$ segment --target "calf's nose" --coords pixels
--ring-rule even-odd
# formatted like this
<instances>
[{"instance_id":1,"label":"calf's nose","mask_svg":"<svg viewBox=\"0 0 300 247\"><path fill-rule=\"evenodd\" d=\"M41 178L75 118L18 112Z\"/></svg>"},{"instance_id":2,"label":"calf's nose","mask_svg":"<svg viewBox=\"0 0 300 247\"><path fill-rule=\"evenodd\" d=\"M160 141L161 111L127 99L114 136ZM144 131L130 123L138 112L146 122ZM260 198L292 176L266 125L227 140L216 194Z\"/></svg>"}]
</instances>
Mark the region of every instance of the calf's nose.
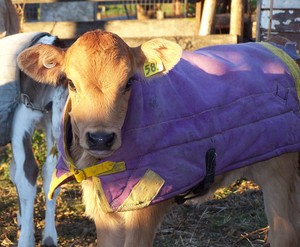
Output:
<instances>
[{"instance_id":1,"label":"calf's nose","mask_svg":"<svg viewBox=\"0 0 300 247\"><path fill-rule=\"evenodd\" d=\"M110 150L110 149L113 145L115 141L115 137L116 137L115 133L96 132L93 133L89 132L86 135L87 139L87 143L90 149L95 150Z\"/></svg>"}]
</instances>

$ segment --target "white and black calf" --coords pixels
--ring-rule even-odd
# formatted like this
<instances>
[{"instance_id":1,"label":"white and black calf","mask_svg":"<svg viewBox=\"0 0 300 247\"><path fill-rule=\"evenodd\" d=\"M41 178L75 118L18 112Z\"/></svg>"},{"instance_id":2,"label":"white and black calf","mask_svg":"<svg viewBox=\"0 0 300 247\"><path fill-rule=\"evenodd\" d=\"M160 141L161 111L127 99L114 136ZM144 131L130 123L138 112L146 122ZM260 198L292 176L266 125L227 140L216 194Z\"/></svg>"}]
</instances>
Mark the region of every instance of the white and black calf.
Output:
<instances>
[{"instance_id":1,"label":"white and black calf","mask_svg":"<svg viewBox=\"0 0 300 247\"><path fill-rule=\"evenodd\" d=\"M20 98L13 115L11 130L11 142L13 157L10 168L10 173L11 179L16 187L19 198L18 224L20 231L18 246L27 247L35 246L34 228L34 203L37 187L36 183L38 174L38 166L33 154L32 147L32 137L33 133L36 128L43 128L46 134L47 152L47 157L42 169L43 183L43 189L46 196L48 193L51 179L57 160L57 155L53 150L56 146L57 141L59 134L59 127L61 112L67 96L67 92L63 86L55 87L48 85L37 83L20 71ZM55 224L55 210L57 193L54 200L50 201L46 198L45 228L43 232L42 242L42 246L57 246L57 234ZM36 43L51 44L61 46L59 40L55 36L45 35L34 42Z\"/></svg>"}]
</instances>

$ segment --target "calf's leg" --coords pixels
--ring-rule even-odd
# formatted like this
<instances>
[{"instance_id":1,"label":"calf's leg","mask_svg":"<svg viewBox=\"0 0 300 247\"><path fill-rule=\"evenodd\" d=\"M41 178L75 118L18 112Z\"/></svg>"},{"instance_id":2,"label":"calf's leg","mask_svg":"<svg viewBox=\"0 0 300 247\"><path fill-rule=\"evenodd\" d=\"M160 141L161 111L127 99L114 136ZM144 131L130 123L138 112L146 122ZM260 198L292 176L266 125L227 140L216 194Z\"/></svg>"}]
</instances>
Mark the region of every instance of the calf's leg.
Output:
<instances>
[{"instance_id":1,"label":"calf's leg","mask_svg":"<svg viewBox=\"0 0 300 247\"><path fill-rule=\"evenodd\" d=\"M43 232L42 246L57 246L57 233L55 225L55 212L57 195L59 194L59 189L56 190L52 200L48 200L48 195L50 187L53 172L57 163L58 156L56 143L57 144L59 139L60 133L60 129L61 117L68 93L63 86L58 86L55 90L52 101L53 101L52 108L52 114L46 114L43 120L43 123L46 134L47 150L47 157L45 163L43 167L43 185L46 201L45 228Z\"/></svg>"},{"instance_id":2,"label":"calf's leg","mask_svg":"<svg viewBox=\"0 0 300 247\"><path fill-rule=\"evenodd\" d=\"M162 220L164 215L171 205L171 201L163 201L165 202L158 203L145 208L133 211L128 211L121 214L125 220L124 226L125 234L125 242L124 247L152 247L153 243L155 237L156 231Z\"/></svg>"},{"instance_id":3,"label":"calf's leg","mask_svg":"<svg viewBox=\"0 0 300 247\"><path fill-rule=\"evenodd\" d=\"M57 163L57 159L58 153L54 150L57 150L55 141L53 137L52 133L51 114L45 116L44 122L44 126L46 134L47 152L46 160L43 166L42 177L43 175L43 186L45 197L46 202L45 223L45 227L43 232L42 245L45 246L57 246L57 233L55 223L55 215L56 201L59 190L56 190L53 199L51 200L48 199L48 195L53 172Z\"/></svg>"},{"instance_id":4,"label":"calf's leg","mask_svg":"<svg viewBox=\"0 0 300 247\"><path fill-rule=\"evenodd\" d=\"M86 210L86 214L94 220L96 226L97 234L97 247L123 247L124 245L125 234L123 229L124 219L117 213L104 213L101 208L97 189L95 183L90 179L89 179L82 182L83 194L83 199L85 206Z\"/></svg>"},{"instance_id":5,"label":"calf's leg","mask_svg":"<svg viewBox=\"0 0 300 247\"><path fill-rule=\"evenodd\" d=\"M156 231L165 213L171 205L171 201L167 201L157 204L155 204L145 208L137 210L114 213L106 213L102 211L96 187L92 180L86 180L82 182L83 190L83 198L87 215L94 219L97 231L97 247L150 247L152 246Z\"/></svg>"},{"instance_id":6,"label":"calf's leg","mask_svg":"<svg viewBox=\"0 0 300 247\"><path fill-rule=\"evenodd\" d=\"M268 240L272 247L291 247L300 246L299 228L300 216L299 200L300 182L299 174L298 153L291 153L289 154L285 154L267 161L249 167L246 172L248 178L259 184L263 192L265 210L269 225L269 235Z\"/></svg>"},{"instance_id":7,"label":"calf's leg","mask_svg":"<svg viewBox=\"0 0 300 247\"><path fill-rule=\"evenodd\" d=\"M162 220L165 213L169 208L171 204L169 200L161 203L150 206L142 209L117 213L106 213L102 212L100 217L95 218L95 222L97 231L97 235L98 247L151 247L153 243L157 229Z\"/></svg>"},{"instance_id":8,"label":"calf's leg","mask_svg":"<svg viewBox=\"0 0 300 247\"><path fill-rule=\"evenodd\" d=\"M215 178L215 182L208 193L204 196L195 199L190 201L199 204L205 201L207 197L213 193L218 187L227 186L238 179L242 178L246 178L260 185L263 192L265 211L269 225L269 235L268 240L272 247L291 247L300 246L300 175L300 168L298 160L298 153L291 153L289 154L285 154L266 161L257 163L246 167L228 172Z\"/></svg>"},{"instance_id":9,"label":"calf's leg","mask_svg":"<svg viewBox=\"0 0 300 247\"><path fill-rule=\"evenodd\" d=\"M27 108L21 103L17 108L15 112L12 127L12 145L13 159L11 171L11 178L15 185L18 193L20 206L18 216L18 224L21 229L19 239L18 246L25 246L23 247L35 246L34 229L33 217L34 209L34 201L36 193L36 181L38 173L38 168L32 152L32 145L31 137L36 125L42 117L42 113L34 112Z\"/></svg>"}]
</instances>

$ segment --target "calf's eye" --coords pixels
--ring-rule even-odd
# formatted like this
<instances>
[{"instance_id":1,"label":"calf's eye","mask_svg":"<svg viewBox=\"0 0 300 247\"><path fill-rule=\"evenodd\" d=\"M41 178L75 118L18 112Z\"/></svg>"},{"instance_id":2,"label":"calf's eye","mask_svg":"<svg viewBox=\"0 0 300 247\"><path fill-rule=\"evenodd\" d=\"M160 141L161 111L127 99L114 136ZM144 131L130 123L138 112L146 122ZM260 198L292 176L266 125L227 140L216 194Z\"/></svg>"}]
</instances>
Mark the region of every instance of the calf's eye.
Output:
<instances>
[{"instance_id":1,"label":"calf's eye","mask_svg":"<svg viewBox=\"0 0 300 247\"><path fill-rule=\"evenodd\" d=\"M67 78L67 82L70 90L72 91L76 91L76 88L72 80L68 79Z\"/></svg>"},{"instance_id":2,"label":"calf's eye","mask_svg":"<svg viewBox=\"0 0 300 247\"><path fill-rule=\"evenodd\" d=\"M132 79L129 79L126 84L125 87L124 93L125 92L129 91L131 87L133 82L132 83Z\"/></svg>"}]
</instances>

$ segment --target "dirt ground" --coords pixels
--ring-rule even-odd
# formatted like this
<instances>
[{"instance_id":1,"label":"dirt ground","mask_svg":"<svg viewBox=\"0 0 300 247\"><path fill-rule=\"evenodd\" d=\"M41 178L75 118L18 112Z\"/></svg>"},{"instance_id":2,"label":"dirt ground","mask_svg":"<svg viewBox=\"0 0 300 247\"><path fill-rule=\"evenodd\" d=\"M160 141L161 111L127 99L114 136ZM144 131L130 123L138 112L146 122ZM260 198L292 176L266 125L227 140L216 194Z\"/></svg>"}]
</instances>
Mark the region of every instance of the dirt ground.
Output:
<instances>
[{"instance_id":1,"label":"dirt ground","mask_svg":"<svg viewBox=\"0 0 300 247\"><path fill-rule=\"evenodd\" d=\"M156 236L154 247L245 247L269 246L266 243L266 235L268 230L263 208L262 194L258 187L247 181L241 180L229 187L218 191L209 201L197 207L189 205L174 206L170 212L166 215L162 224ZM57 207L56 220L59 239L59 246L66 247L91 247L96 246L96 234L93 222L84 216L84 208L81 202L81 194L80 185L74 183L62 188L57 203ZM18 232L17 223L17 214L18 206L16 192L14 187L9 179L8 168L8 162L2 160L0 167L0 246L17 246L17 236ZM36 246L40 246L41 233L44 225L43 217L45 213L44 205L45 199L41 187L41 179L38 180L38 193L35 204Z\"/></svg>"}]
</instances>

